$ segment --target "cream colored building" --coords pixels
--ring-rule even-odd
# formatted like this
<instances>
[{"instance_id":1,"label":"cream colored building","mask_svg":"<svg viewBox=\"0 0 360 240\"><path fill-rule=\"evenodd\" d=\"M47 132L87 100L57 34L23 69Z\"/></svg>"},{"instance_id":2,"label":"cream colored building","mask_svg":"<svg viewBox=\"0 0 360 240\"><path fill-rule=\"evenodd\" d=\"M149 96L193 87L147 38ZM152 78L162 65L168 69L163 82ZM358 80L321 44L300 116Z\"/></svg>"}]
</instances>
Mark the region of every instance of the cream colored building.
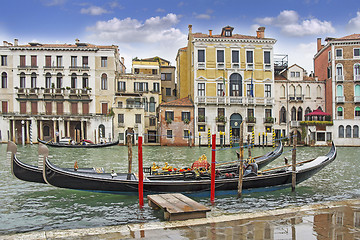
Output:
<instances>
[{"instance_id":1,"label":"cream colored building","mask_svg":"<svg viewBox=\"0 0 360 240\"><path fill-rule=\"evenodd\" d=\"M117 46L99 46L81 42L77 39L75 44L51 44L31 43L19 46L17 38L14 43L4 42L0 49L0 54L3 61L0 67L3 85L0 90L2 106L0 121L1 141L11 140L17 142L22 142L23 138L26 143L36 142L38 138L49 140L53 139L56 141L63 137L70 137L75 140L87 139L97 142L101 140L109 141L113 139L113 116L111 108L116 86L115 78L116 72L124 72L125 68L119 57L119 51Z\"/></svg>"},{"instance_id":2,"label":"cream colored building","mask_svg":"<svg viewBox=\"0 0 360 240\"><path fill-rule=\"evenodd\" d=\"M277 43L275 39L265 37L265 27L260 27L255 36L248 36L234 33L234 28L227 26L223 28L220 34L213 34L211 29L208 33L193 33L191 24L189 26L188 43L187 47L179 49L177 56L177 70L179 97L181 98L189 96L193 99L195 107L195 136L207 139L209 130L217 134L218 144L221 137L220 132L225 132L225 144L229 144L230 140L235 141L239 138L240 123L245 122L244 130L246 135L254 130L256 135L267 130L272 131L273 124L274 88L273 45Z\"/></svg>"}]
</instances>

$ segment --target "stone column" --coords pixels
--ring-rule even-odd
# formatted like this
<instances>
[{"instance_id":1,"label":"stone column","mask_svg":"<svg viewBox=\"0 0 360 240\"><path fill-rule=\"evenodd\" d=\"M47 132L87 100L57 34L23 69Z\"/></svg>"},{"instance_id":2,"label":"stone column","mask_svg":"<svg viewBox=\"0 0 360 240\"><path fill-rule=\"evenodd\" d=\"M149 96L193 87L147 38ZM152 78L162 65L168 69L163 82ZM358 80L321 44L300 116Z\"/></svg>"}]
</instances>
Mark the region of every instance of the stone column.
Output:
<instances>
[{"instance_id":1,"label":"stone column","mask_svg":"<svg viewBox=\"0 0 360 240\"><path fill-rule=\"evenodd\" d=\"M29 125L30 121L28 120L26 120L26 143L29 144L30 142L30 129L29 127L30 123Z\"/></svg>"},{"instance_id":2,"label":"stone column","mask_svg":"<svg viewBox=\"0 0 360 240\"><path fill-rule=\"evenodd\" d=\"M43 137L44 139L43 132L43 121L42 120L38 120L41 122L39 122L40 130L40 139L43 140L44 140Z\"/></svg>"},{"instance_id":3,"label":"stone column","mask_svg":"<svg viewBox=\"0 0 360 240\"><path fill-rule=\"evenodd\" d=\"M84 139L84 122L85 121L81 120L81 139Z\"/></svg>"},{"instance_id":4,"label":"stone column","mask_svg":"<svg viewBox=\"0 0 360 240\"><path fill-rule=\"evenodd\" d=\"M15 120L12 120L12 140L15 144L16 143L15 128Z\"/></svg>"},{"instance_id":5,"label":"stone column","mask_svg":"<svg viewBox=\"0 0 360 240\"><path fill-rule=\"evenodd\" d=\"M53 120L53 140L56 144L57 140L57 138L56 134L57 130L56 131L57 120Z\"/></svg>"},{"instance_id":6,"label":"stone column","mask_svg":"<svg viewBox=\"0 0 360 240\"><path fill-rule=\"evenodd\" d=\"M65 123L67 123L67 131L66 136L69 137L70 137L70 120L69 120Z\"/></svg>"}]
</instances>

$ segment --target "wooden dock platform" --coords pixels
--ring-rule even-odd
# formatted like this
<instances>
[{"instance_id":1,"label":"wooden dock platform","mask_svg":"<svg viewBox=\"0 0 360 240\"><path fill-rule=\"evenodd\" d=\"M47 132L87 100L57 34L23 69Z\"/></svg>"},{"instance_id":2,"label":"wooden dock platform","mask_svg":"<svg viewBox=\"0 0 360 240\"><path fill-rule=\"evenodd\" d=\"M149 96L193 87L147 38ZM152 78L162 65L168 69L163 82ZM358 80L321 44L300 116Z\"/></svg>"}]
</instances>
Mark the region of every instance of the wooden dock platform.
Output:
<instances>
[{"instance_id":1,"label":"wooden dock platform","mask_svg":"<svg viewBox=\"0 0 360 240\"><path fill-rule=\"evenodd\" d=\"M209 212L211 210L209 208L183 195L179 193L175 193L173 194L165 194L149 195L147 196L148 200L148 204L154 209L160 209L164 210L164 219L169 221L176 220L184 220L198 218L206 218L206 212Z\"/></svg>"}]
</instances>

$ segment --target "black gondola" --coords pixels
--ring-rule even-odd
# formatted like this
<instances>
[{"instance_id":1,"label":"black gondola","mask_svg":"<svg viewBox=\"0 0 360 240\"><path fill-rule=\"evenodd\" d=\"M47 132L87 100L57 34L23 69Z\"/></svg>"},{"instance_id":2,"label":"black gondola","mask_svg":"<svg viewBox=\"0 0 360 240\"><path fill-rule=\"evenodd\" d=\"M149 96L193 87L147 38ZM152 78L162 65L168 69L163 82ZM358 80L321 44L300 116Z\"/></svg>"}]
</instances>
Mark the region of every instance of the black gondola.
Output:
<instances>
[{"instance_id":1,"label":"black gondola","mask_svg":"<svg viewBox=\"0 0 360 240\"><path fill-rule=\"evenodd\" d=\"M7 152L11 152L12 155L11 160L11 171L14 176L19 179L25 181L45 184L46 183L43 178L43 176L42 169L36 166L30 165L22 162L16 157L17 148L16 144L10 141L9 140L7 148ZM81 172L87 172L91 173L98 172L104 172L103 168L80 168L76 170L76 171ZM41 147L45 145L41 144L39 146L39 155L41 155L47 157L48 155L48 151L47 147ZM73 168L68 168L67 171L75 171Z\"/></svg>"},{"instance_id":2,"label":"black gondola","mask_svg":"<svg viewBox=\"0 0 360 240\"><path fill-rule=\"evenodd\" d=\"M138 181L135 174L117 174L117 175L106 173L101 174L97 173L84 173L67 171L54 165L46 158L44 157L43 176L46 182L51 185L62 188L119 194L137 194L138 190ZM179 192L187 194L202 195L209 195L211 181L209 178L201 179L188 178L184 173L184 178L175 180L151 180L145 177L143 183L144 194L160 193ZM287 165L285 168L268 171L263 171L262 173L255 176L244 177L243 182L243 192L252 191L265 191L283 188L290 186L292 179L292 173L291 166ZM309 178L334 160L336 156L336 146L333 144L330 151L325 155L304 162L297 167L296 176L297 184ZM215 181L216 195L225 194L233 194L237 192L238 182L238 178L226 178L220 175Z\"/></svg>"},{"instance_id":3,"label":"black gondola","mask_svg":"<svg viewBox=\"0 0 360 240\"><path fill-rule=\"evenodd\" d=\"M38 142L39 142L46 145L54 147L58 147L73 148L96 148L107 147L117 145L119 144L119 140L113 142L103 143L93 144L89 143L79 144L70 144L58 143L51 141L44 141L38 138Z\"/></svg>"}]
</instances>

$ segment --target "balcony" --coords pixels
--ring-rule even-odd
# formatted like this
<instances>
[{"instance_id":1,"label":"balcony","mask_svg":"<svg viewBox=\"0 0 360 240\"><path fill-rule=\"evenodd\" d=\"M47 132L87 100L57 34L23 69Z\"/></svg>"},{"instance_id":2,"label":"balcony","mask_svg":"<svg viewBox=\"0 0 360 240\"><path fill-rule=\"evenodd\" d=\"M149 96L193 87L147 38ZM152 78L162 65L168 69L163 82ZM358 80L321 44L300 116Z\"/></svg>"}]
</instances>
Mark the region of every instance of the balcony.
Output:
<instances>
[{"instance_id":1,"label":"balcony","mask_svg":"<svg viewBox=\"0 0 360 240\"><path fill-rule=\"evenodd\" d=\"M118 123L118 127L125 127L125 123Z\"/></svg>"},{"instance_id":2,"label":"balcony","mask_svg":"<svg viewBox=\"0 0 360 240\"><path fill-rule=\"evenodd\" d=\"M267 71L271 71L271 64L265 64L264 66L264 70Z\"/></svg>"},{"instance_id":3,"label":"balcony","mask_svg":"<svg viewBox=\"0 0 360 240\"><path fill-rule=\"evenodd\" d=\"M34 70L38 69L38 66L33 66L29 65L31 66L27 65L19 65L17 68L20 70L26 70L26 69L30 70Z\"/></svg>"},{"instance_id":4,"label":"balcony","mask_svg":"<svg viewBox=\"0 0 360 240\"><path fill-rule=\"evenodd\" d=\"M304 99L304 95L290 94L289 95L289 101L292 102L302 102Z\"/></svg>"},{"instance_id":5,"label":"balcony","mask_svg":"<svg viewBox=\"0 0 360 240\"><path fill-rule=\"evenodd\" d=\"M271 124L275 123L274 122L274 118L272 117L268 117L264 118L264 123Z\"/></svg>"},{"instance_id":6,"label":"balcony","mask_svg":"<svg viewBox=\"0 0 360 240\"><path fill-rule=\"evenodd\" d=\"M354 96L354 102L356 103L360 103L360 96Z\"/></svg>"},{"instance_id":7,"label":"balcony","mask_svg":"<svg viewBox=\"0 0 360 240\"><path fill-rule=\"evenodd\" d=\"M225 64L223 63L217 63L217 69L224 69L225 68Z\"/></svg>"},{"instance_id":8,"label":"balcony","mask_svg":"<svg viewBox=\"0 0 360 240\"><path fill-rule=\"evenodd\" d=\"M197 119L198 121L198 123L205 123L207 118L206 116L200 115L199 115Z\"/></svg>"},{"instance_id":9,"label":"balcony","mask_svg":"<svg viewBox=\"0 0 360 240\"><path fill-rule=\"evenodd\" d=\"M254 64L252 63L247 63L246 66L246 70L254 70Z\"/></svg>"},{"instance_id":10,"label":"balcony","mask_svg":"<svg viewBox=\"0 0 360 240\"><path fill-rule=\"evenodd\" d=\"M246 119L246 123L256 123L256 118L253 116L248 117Z\"/></svg>"},{"instance_id":11,"label":"balcony","mask_svg":"<svg viewBox=\"0 0 360 240\"><path fill-rule=\"evenodd\" d=\"M237 69L241 68L240 67L240 64L238 63L232 63L232 68Z\"/></svg>"},{"instance_id":12,"label":"balcony","mask_svg":"<svg viewBox=\"0 0 360 240\"><path fill-rule=\"evenodd\" d=\"M45 71L45 68L47 70L51 69L56 70L63 70L64 68L64 66L45 66L43 67Z\"/></svg>"},{"instance_id":13,"label":"balcony","mask_svg":"<svg viewBox=\"0 0 360 240\"><path fill-rule=\"evenodd\" d=\"M227 119L225 116L221 115L219 117L218 115L215 119L216 122L219 123L226 123Z\"/></svg>"},{"instance_id":14,"label":"balcony","mask_svg":"<svg viewBox=\"0 0 360 240\"><path fill-rule=\"evenodd\" d=\"M354 81L360 81L360 75L354 75Z\"/></svg>"},{"instance_id":15,"label":"balcony","mask_svg":"<svg viewBox=\"0 0 360 240\"><path fill-rule=\"evenodd\" d=\"M126 107L124 108L131 109L143 109L144 107L144 105L142 104L126 104Z\"/></svg>"},{"instance_id":16,"label":"balcony","mask_svg":"<svg viewBox=\"0 0 360 240\"><path fill-rule=\"evenodd\" d=\"M345 101L345 96L336 96L336 103L344 103Z\"/></svg>"},{"instance_id":17,"label":"balcony","mask_svg":"<svg viewBox=\"0 0 360 240\"><path fill-rule=\"evenodd\" d=\"M209 105L207 104L224 105L250 105L248 104L255 105L260 105L264 106L268 105L272 105L274 104L274 100L273 98L253 97L230 96L226 96L222 97L223 96L211 97L203 96L199 96L195 98L195 102L198 104L202 104Z\"/></svg>"},{"instance_id":18,"label":"balcony","mask_svg":"<svg viewBox=\"0 0 360 240\"><path fill-rule=\"evenodd\" d=\"M336 75L336 80L337 82L341 82L344 81L344 76L342 75Z\"/></svg>"},{"instance_id":19,"label":"balcony","mask_svg":"<svg viewBox=\"0 0 360 240\"><path fill-rule=\"evenodd\" d=\"M70 71L89 71L90 69L90 67L88 66L69 66Z\"/></svg>"},{"instance_id":20,"label":"balcony","mask_svg":"<svg viewBox=\"0 0 360 240\"><path fill-rule=\"evenodd\" d=\"M205 69L205 63L203 62L199 62L198 65L198 69Z\"/></svg>"},{"instance_id":21,"label":"balcony","mask_svg":"<svg viewBox=\"0 0 360 240\"><path fill-rule=\"evenodd\" d=\"M291 122L290 120L290 127L295 127L296 128L300 127L300 121L296 121L292 120Z\"/></svg>"}]
</instances>

